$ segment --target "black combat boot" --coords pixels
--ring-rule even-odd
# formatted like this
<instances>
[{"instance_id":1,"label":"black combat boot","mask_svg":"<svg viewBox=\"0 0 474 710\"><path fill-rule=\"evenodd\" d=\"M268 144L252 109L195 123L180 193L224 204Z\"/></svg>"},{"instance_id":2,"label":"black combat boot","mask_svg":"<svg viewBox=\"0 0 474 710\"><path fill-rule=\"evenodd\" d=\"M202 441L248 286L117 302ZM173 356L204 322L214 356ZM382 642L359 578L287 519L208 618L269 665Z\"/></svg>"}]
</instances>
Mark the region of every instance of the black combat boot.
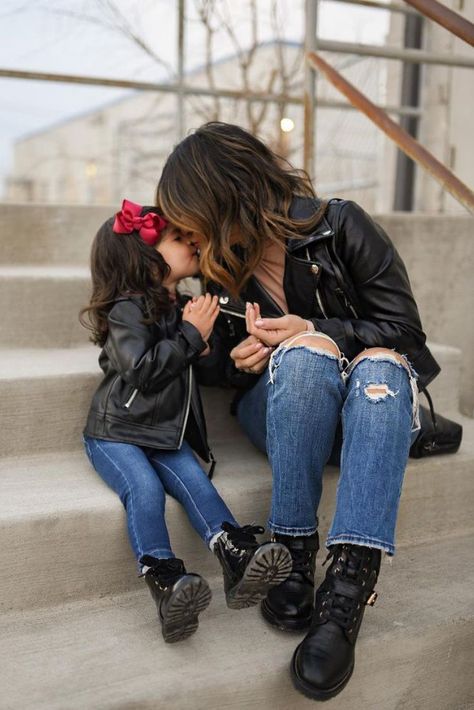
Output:
<instances>
[{"instance_id":1,"label":"black combat boot","mask_svg":"<svg viewBox=\"0 0 474 710\"><path fill-rule=\"evenodd\" d=\"M198 627L198 615L209 605L211 598L211 592L207 582L200 575L187 573L182 560L176 558L166 559L159 559L146 555L140 559L142 564L150 567L145 574L145 580L155 601L162 626L163 637L166 642L171 643L185 639L196 631Z\"/></svg>"},{"instance_id":2,"label":"black combat boot","mask_svg":"<svg viewBox=\"0 0 474 710\"><path fill-rule=\"evenodd\" d=\"M307 628L311 622L314 605L314 578L316 555L319 548L319 537L317 532L309 536L300 536L294 537L276 534L272 538L276 541L285 544L290 552L292 560L292 570L286 581L271 590L261 606L262 615L268 622L282 630L297 631Z\"/></svg>"},{"instance_id":3,"label":"black combat boot","mask_svg":"<svg viewBox=\"0 0 474 710\"><path fill-rule=\"evenodd\" d=\"M224 584L227 606L233 609L248 607L256 604L265 598L271 588L285 580L291 570L291 557L285 546L276 542L259 544L254 535L264 533L264 528L259 526L252 526L236 527L225 521L221 527L225 532L219 537L214 547L214 551L223 569Z\"/></svg>"},{"instance_id":4,"label":"black combat boot","mask_svg":"<svg viewBox=\"0 0 474 710\"><path fill-rule=\"evenodd\" d=\"M372 606L375 602L377 595L374 590L380 568L381 550L350 544L340 544L331 547L328 558L333 558L324 580L317 591L314 614L310 630L295 652L291 664L291 671L294 684L297 689L312 699L325 700L337 695L348 682L352 674L354 666L355 645L366 605Z\"/></svg>"}]
</instances>

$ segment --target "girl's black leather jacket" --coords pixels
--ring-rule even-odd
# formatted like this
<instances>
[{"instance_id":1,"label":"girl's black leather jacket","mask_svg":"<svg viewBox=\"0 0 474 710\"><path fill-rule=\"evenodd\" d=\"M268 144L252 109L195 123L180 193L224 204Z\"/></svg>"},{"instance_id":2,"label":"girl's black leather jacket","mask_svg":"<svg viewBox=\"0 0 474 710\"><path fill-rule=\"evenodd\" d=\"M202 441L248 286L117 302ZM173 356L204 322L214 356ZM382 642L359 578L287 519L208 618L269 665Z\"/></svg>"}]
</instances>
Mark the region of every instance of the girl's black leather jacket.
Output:
<instances>
[{"instance_id":1,"label":"girl's black leather jacket","mask_svg":"<svg viewBox=\"0 0 474 710\"><path fill-rule=\"evenodd\" d=\"M325 215L313 232L300 240L288 239L284 276L284 289L290 313L313 321L317 329L331 337L349 361L366 348L377 346L390 348L407 356L419 376L418 385L422 390L439 374L440 368L426 345L426 339L404 264L387 234L359 205L350 201L335 199L329 201ZM243 389L252 387L259 376L238 372L229 357L230 349L247 336L245 328L245 301L259 302L263 317L277 317L284 314L255 278L251 278L237 301L221 287L214 284L208 285L208 290L219 295L221 312L217 320L213 342L214 350L207 363L206 384L216 384L219 380ZM289 211L293 218L309 217L317 205L311 198L295 198Z\"/></svg>"},{"instance_id":2,"label":"girl's black leather jacket","mask_svg":"<svg viewBox=\"0 0 474 710\"><path fill-rule=\"evenodd\" d=\"M184 438L206 462L212 459L207 440L206 426L194 370L200 354L207 347L198 330L190 323L182 320L180 307L176 307L151 325L144 325L145 301L140 295L117 299L108 316L109 334L99 357L99 364L105 375L93 397L84 432L88 436L154 448L174 450L179 449Z\"/></svg>"}]
</instances>

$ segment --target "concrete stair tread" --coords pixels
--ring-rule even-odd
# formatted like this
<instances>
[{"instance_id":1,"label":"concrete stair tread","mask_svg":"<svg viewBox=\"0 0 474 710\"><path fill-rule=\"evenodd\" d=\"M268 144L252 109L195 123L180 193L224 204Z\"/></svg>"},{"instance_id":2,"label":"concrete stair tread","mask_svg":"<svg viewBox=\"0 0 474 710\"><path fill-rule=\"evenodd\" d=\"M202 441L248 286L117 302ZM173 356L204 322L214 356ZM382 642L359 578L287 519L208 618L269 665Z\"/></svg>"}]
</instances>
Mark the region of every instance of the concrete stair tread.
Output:
<instances>
[{"instance_id":1,"label":"concrete stair tread","mask_svg":"<svg viewBox=\"0 0 474 710\"><path fill-rule=\"evenodd\" d=\"M110 508L118 505L116 497L99 478L90 465L84 452L81 448L76 451L0 458L0 498L2 502L0 518L49 514L64 509L70 510L79 509L84 510L84 506ZM225 496L232 497L234 491L245 490L249 495L269 486L270 470L266 457L261 454L240 433L238 442L219 441L212 446L218 463L213 481ZM455 455L429 457L417 460L409 459L405 476L404 489L410 488L421 496L426 494L424 488L427 484L442 485L444 480L449 480L452 486L457 475L466 483L474 480L474 470L469 477L469 464L474 462L474 421L457 413L456 418L464 427L462 447ZM338 477L338 468L327 466L325 473L325 481L327 476Z\"/></svg>"},{"instance_id":2,"label":"concrete stair tread","mask_svg":"<svg viewBox=\"0 0 474 710\"><path fill-rule=\"evenodd\" d=\"M39 379L53 377L60 377L73 374L92 374L101 372L98 363L99 349L91 344L73 348L0 348L0 380L12 380L28 378Z\"/></svg>"},{"instance_id":3,"label":"concrete stair tread","mask_svg":"<svg viewBox=\"0 0 474 710\"><path fill-rule=\"evenodd\" d=\"M65 265L30 265L26 264L16 265L4 265L0 264L0 278L8 280L17 279L28 279L29 281L38 279L46 279L53 282L59 279L90 279L90 271L88 267L76 266L67 264Z\"/></svg>"},{"instance_id":4,"label":"concrete stair tread","mask_svg":"<svg viewBox=\"0 0 474 710\"><path fill-rule=\"evenodd\" d=\"M83 451L0 459L0 533L2 540L1 567L11 572L4 579L0 608L6 610L58 604L71 600L130 590L137 585L134 560L127 538L126 517L119 499L100 479L89 464ZM474 533L474 520L471 502L474 496L474 422L468 420L462 450L454 456L410 460L405 477L397 531L397 550L433 540L454 539L461 534ZM266 525L271 495L271 476L267 460L237 430L234 437L217 441L214 448L218 464L214 483L241 525L253 522ZM168 499L166 517L174 552L208 576L216 573L216 563L191 527L184 511L174 499ZM332 519L339 471L328 466L324 476L324 489L319 511L321 540L323 545ZM25 584L18 589L17 578L22 575L23 550L28 550L30 572L35 578L34 589Z\"/></svg>"},{"instance_id":5,"label":"concrete stair tread","mask_svg":"<svg viewBox=\"0 0 474 710\"><path fill-rule=\"evenodd\" d=\"M303 635L278 633L261 619L258 608L236 611L226 609L220 576L209 578L213 594L211 605L203 615L197 633L182 644L166 645L162 640L154 606L145 587L133 593L76 603L42 611L5 615L0 625L3 676L2 707L41 710L93 710L171 707L177 710L258 709L278 710L315 708L314 703L294 691L288 674L289 659ZM397 556L392 564L383 563L378 587L379 597L376 607L367 609L357 648L356 670L346 691L324 705L344 710L363 707L369 710L421 710L460 710L472 707L474 687L469 650L474 629L473 607L465 605L474 584L474 561L472 555L472 537L460 536L455 541L439 541L415 546ZM317 582L324 575L318 561ZM429 599L420 589L430 590Z\"/></svg>"}]
</instances>

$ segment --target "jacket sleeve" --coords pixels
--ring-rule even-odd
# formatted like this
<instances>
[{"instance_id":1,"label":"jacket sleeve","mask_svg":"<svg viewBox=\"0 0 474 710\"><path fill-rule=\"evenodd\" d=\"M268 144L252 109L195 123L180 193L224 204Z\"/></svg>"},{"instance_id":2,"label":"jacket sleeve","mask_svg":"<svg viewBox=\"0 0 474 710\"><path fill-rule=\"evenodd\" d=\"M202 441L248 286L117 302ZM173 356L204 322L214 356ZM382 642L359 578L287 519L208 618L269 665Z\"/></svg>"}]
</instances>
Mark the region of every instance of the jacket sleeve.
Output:
<instances>
[{"instance_id":1,"label":"jacket sleeve","mask_svg":"<svg viewBox=\"0 0 474 710\"><path fill-rule=\"evenodd\" d=\"M186 321L180 323L172 337L156 341L153 337L153 329L142 323L143 314L139 306L131 300L118 302L111 310L108 317L109 331L104 349L112 365L125 381L143 393L159 391L197 359L200 353L207 347L199 332L192 324Z\"/></svg>"},{"instance_id":2,"label":"jacket sleeve","mask_svg":"<svg viewBox=\"0 0 474 710\"><path fill-rule=\"evenodd\" d=\"M432 357L425 344L426 340L404 263L384 230L356 203L347 201L341 209L338 235L337 252L352 282L357 300L358 317L351 319L330 318L313 320L317 329L333 338L347 357L351 359L365 348L377 346L394 349L401 354L406 354L416 367L416 357Z\"/></svg>"}]
</instances>

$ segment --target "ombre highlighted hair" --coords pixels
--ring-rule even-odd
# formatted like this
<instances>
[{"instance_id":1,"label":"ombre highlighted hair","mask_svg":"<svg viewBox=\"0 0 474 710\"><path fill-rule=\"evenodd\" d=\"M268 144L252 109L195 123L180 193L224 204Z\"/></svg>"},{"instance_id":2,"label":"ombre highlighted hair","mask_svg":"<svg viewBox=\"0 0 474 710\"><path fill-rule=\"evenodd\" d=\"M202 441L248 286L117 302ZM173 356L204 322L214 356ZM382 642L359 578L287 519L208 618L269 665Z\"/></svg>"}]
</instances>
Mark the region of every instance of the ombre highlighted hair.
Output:
<instances>
[{"instance_id":1,"label":"ombre highlighted hair","mask_svg":"<svg viewBox=\"0 0 474 710\"><path fill-rule=\"evenodd\" d=\"M238 295L258 265L266 244L272 241L284 248L286 238L300 239L310 234L321 219L326 207L325 203L317 199L307 173L296 169L269 149L262 141L238 126L220 122L208 122L181 141L168 157L157 188L156 201L167 218L182 230L196 232L203 237L201 245L201 270L205 277L222 285L234 295ZM296 220L288 215L294 196L314 198L316 207L314 212L308 219ZM240 249L235 248L236 234Z\"/></svg>"}]
</instances>

